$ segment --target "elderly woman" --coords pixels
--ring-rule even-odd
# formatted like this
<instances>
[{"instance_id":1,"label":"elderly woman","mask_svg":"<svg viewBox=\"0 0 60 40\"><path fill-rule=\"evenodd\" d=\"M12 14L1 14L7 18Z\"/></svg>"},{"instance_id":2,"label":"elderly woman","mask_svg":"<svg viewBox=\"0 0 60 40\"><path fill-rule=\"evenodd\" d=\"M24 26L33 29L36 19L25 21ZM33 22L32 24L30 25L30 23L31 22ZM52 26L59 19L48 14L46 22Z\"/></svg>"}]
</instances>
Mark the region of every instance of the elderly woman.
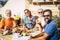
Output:
<instances>
[{"instance_id":1,"label":"elderly woman","mask_svg":"<svg viewBox=\"0 0 60 40\"><path fill-rule=\"evenodd\" d=\"M41 25L43 28L46 24L46 22L45 22L43 13L43 9L39 9L38 11L38 15L39 17L36 21L36 23Z\"/></svg>"},{"instance_id":2,"label":"elderly woman","mask_svg":"<svg viewBox=\"0 0 60 40\"><path fill-rule=\"evenodd\" d=\"M46 22L44 20L43 9L39 9L38 12L38 19L36 20L36 24L34 30L33 28L34 31L31 35L31 37L36 37L34 38L29 39L32 40L32 39L35 40L35 38L42 36L44 33L43 27L44 28L46 24Z\"/></svg>"}]
</instances>

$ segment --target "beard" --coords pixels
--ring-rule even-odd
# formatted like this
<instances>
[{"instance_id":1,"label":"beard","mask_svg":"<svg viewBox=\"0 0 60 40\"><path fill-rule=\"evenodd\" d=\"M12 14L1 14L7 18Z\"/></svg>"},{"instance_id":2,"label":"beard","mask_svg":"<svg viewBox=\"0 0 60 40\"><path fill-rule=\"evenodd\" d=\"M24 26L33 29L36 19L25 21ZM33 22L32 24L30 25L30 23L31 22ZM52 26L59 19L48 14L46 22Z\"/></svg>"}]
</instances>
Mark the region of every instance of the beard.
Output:
<instances>
[{"instance_id":1,"label":"beard","mask_svg":"<svg viewBox=\"0 0 60 40\"><path fill-rule=\"evenodd\" d=\"M47 18L45 18L45 22L48 23L52 21L51 19Z\"/></svg>"},{"instance_id":2,"label":"beard","mask_svg":"<svg viewBox=\"0 0 60 40\"><path fill-rule=\"evenodd\" d=\"M49 19L47 18L45 18L45 22L48 23Z\"/></svg>"}]
</instances>

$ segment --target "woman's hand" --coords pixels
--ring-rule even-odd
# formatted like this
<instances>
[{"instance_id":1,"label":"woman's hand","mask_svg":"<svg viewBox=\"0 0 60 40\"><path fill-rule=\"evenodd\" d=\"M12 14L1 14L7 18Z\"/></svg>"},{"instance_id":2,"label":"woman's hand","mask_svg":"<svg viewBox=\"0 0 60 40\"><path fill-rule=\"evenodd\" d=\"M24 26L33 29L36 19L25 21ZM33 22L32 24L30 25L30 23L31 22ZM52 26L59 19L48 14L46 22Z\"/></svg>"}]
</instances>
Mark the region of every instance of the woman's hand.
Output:
<instances>
[{"instance_id":1,"label":"woman's hand","mask_svg":"<svg viewBox=\"0 0 60 40\"><path fill-rule=\"evenodd\" d=\"M29 17L27 18L31 21L33 19Z\"/></svg>"}]
</instances>

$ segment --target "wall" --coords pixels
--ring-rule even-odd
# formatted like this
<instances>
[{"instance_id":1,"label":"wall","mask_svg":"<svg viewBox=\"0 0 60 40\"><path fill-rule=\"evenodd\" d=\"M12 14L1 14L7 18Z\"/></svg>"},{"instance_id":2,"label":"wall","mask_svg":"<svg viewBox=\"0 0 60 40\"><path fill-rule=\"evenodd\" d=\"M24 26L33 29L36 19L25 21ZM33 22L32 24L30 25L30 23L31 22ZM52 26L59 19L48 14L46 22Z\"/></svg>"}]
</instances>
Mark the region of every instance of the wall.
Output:
<instances>
[{"instance_id":1,"label":"wall","mask_svg":"<svg viewBox=\"0 0 60 40\"><path fill-rule=\"evenodd\" d=\"M53 13L53 17L55 15L59 16L59 11L57 6L52 4L53 5L38 5L28 4L30 3L26 0L26 7L24 8L29 8L27 9L31 10L33 15L38 15L37 12L38 9L41 8L45 10L46 9L51 9ZM38 0L33 0L36 2ZM29 7L27 7L27 6L28 6Z\"/></svg>"}]
</instances>

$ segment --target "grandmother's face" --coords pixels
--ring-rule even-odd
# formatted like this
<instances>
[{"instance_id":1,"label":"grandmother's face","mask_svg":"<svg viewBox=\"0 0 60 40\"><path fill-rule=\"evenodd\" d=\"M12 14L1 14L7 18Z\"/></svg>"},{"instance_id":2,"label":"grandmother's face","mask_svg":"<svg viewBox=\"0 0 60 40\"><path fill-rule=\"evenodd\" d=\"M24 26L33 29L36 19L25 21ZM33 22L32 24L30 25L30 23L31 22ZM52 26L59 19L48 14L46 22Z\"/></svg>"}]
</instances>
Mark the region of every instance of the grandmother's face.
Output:
<instances>
[{"instance_id":1,"label":"grandmother's face","mask_svg":"<svg viewBox=\"0 0 60 40\"><path fill-rule=\"evenodd\" d=\"M6 11L6 15L7 17L11 17L11 11Z\"/></svg>"},{"instance_id":2,"label":"grandmother's face","mask_svg":"<svg viewBox=\"0 0 60 40\"><path fill-rule=\"evenodd\" d=\"M38 14L40 17L43 16L43 10L38 10Z\"/></svg>"}]
</instances>

